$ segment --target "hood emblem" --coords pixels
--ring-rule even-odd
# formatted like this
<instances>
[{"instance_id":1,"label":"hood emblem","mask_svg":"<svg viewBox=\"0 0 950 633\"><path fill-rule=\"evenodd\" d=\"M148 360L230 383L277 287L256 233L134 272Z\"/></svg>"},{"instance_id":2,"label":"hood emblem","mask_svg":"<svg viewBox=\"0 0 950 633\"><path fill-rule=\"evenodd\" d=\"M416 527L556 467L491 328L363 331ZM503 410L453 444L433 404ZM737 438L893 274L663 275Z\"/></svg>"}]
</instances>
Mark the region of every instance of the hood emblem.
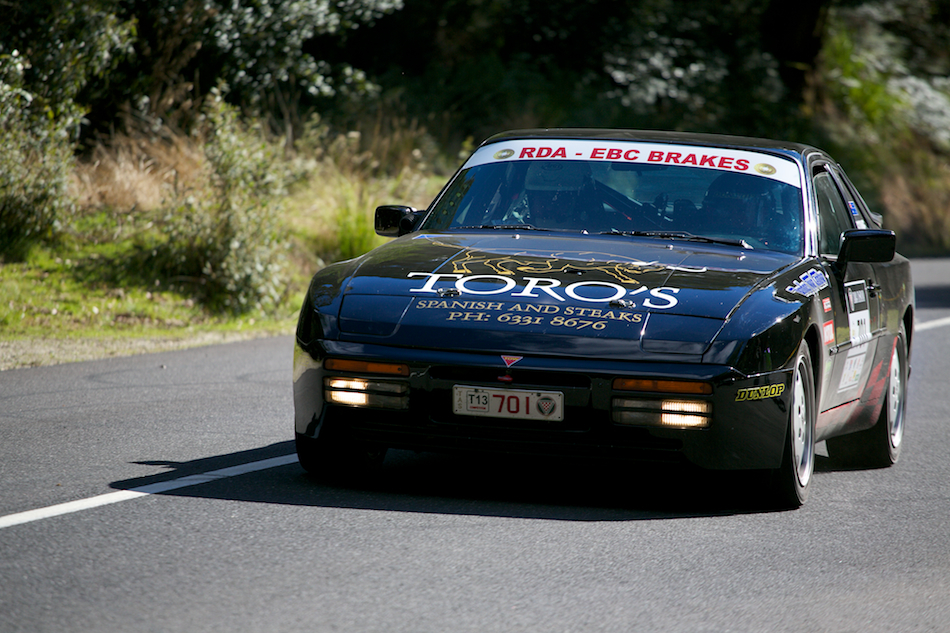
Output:
<instances>
[{"instance_id":1,"label":"hood emblem","mask_svg":"<svg viewBox=\"0 0 950 633\"><path fill-rule=\"evenodd\" d=\"M510 368L514 364L518 362L524 358L519 356L505 355L501 355L501 357L507 367Z\"/></svg>"}]
</instances>

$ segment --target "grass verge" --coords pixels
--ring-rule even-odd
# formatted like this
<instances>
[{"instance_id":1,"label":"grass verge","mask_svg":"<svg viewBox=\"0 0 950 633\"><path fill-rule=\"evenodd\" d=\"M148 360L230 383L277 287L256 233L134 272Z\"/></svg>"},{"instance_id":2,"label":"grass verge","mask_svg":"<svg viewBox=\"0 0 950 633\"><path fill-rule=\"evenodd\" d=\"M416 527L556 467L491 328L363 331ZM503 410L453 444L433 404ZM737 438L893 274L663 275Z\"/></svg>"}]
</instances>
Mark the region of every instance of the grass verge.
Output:
<instances>
[{"instance_id":1,"label":"grass verge","mask_svg":"<svg viewBox=\"0 0 950 633\"><path fill-rule=\"evenodd\" d=\"M151 287L109 285L90 275L116 246L110 244L104 248L93 245L35 249L24 263L3 264L0 270L0 370L151 352L283 334L292 333L300 297L299 293L270 312L249 312L238 317L211 313L180 289L163 288L160 283Z\"/></svg>"},{"instance_id":2,"label":"grass verge","mask_svg":"<svg viewBox=\"0 0 950 633\"><path fill-rule=\"evenodd\" d=\"M359 255L385 241L373 232L373 211L379 204L398 203L426 207L445 180L423 160L418 147L424 140L424 130L409 129L413 133L403 139L404 155L394 156L392 147L379 147L376 135L364 139L354 133L332 138L322 130L303 153L299 151L273 167L275 173L293 173L292 184L277 203L284 272L276 300L242 312L215 309L204 300L200 278L183 275L164 275L153 266L156 253L150 245L167 243L169 218L190 210L173 202L184 194L200 191L207 179L203 147L183 137L150 139L118 137L107 147L99 147L78 165L73 182L80 208L72 224L53 242L36 245L21 262L0 263L0 370L158 351L291 333L310 277L327 263ZM386 156L390 169L383 168L373 156Z\"/></svg>"}]
</instances>

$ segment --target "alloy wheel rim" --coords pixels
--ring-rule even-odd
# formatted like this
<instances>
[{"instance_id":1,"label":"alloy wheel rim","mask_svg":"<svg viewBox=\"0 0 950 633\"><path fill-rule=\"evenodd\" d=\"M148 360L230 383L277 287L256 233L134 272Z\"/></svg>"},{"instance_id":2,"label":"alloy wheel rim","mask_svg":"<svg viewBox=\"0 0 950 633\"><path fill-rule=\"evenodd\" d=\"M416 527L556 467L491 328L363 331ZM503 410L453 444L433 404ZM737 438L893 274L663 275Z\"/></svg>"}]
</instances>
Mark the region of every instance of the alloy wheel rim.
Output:
<instances>
[{"instance_id":1,"label":"alloy wheel rim","mask_svg":"<svg viewBox=\"0 0 950 633\"><path fill-rule=\"evenodd\" d=\"M895 449L901 445L903 430L903 393L901 361L899 352L896 348L892 354L891 367L888 389L888 410L889 434L891 446Z\"/></svg>"},{"instance_id":2,"label":"alloy wheel rim","mask_svg":"<svg viewBox=\"0 0 950 633\"><path fill-rule=\"evenodd\" d=\"M800 363L795 374L793 396L792 427L792 450L794 463L799 484L803 488L808 484L813 468L813 456L814 450L811 441L811 430L808 420L809 413L806 395L806 386L803 380L804 366Z\"/></svg>"}]
</instances>

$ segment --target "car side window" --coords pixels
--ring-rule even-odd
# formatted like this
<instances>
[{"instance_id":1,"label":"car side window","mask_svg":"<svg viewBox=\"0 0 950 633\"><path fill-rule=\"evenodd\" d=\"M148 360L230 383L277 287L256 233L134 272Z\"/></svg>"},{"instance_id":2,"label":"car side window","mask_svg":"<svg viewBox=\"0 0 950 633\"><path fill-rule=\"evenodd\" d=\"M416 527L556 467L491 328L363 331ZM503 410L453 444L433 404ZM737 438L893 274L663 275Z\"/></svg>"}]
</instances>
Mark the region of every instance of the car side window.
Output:
<instances>
[{"instance_id":1,"label":"car side window","mask_svg":"<svg viewBox=\"0 0 950 633\"><path fill-rule=\"evenodd\" d=\"M836 186L830 174L824 171L820 171L813 177L818 201L819 229L819 254L836 256L840 249L840 237L844 230L854 228L849 210L840 192Z\"/></svg>"},{"instance_id":2,"label":"car side window","mask_svg":"<svg viewBox=\"0 0 950 633\"><path fill-rule=\"evenodd\" d=\"M871 212L870 208L867 203L847 176L843 171L838 171L839 178L844 184L851 198L855 203L859 211L860 218L864 221L865 226L858 226L858 228L864 228L871 227L880 229L882 226L882 217Z\"/></svg>"}]
</instances>

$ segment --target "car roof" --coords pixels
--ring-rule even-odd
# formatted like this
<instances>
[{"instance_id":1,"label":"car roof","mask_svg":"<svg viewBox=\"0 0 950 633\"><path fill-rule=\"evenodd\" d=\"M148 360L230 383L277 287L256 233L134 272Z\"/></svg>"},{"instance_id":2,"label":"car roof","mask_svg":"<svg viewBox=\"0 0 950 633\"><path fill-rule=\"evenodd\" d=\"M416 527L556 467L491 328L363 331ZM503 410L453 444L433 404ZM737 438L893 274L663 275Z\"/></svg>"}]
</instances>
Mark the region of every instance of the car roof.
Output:
<instances>
[{"instance_id":1,"label":"car roof","mask_svg":"<svg viewBox=\"0 0 950 633\"><path fill-rule=\"evenodd\" d=\"M825 154L821 150L806 144L760 138L718 134L644 130L593 128L541 128L535 129L510 130L496 134L485 140L482 145L508 140L541 138L636 141L657 143L683 144L741 149L768 150L794 156L801 161L809 154L814 153Z\"/></svg>"}]
</instances>

